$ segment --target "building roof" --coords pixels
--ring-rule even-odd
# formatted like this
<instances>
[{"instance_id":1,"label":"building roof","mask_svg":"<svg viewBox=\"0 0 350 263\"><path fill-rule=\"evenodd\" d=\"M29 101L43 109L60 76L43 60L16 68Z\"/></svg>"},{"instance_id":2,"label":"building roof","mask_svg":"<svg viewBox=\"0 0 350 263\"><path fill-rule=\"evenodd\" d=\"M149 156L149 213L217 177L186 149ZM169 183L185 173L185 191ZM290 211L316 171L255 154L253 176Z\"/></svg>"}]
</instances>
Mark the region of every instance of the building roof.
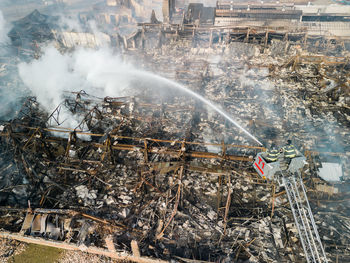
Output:
<instances>
[{"instance_id":1,"label":"building roof","mask_svg":"<svg viewBox=\"0 0 350 263\"><path fill-rule=\"evenodd\" d=\"M348 6L333 4L335 5L296 5L295 8L302 11L304 15L307 14L319 14L317 13L324 14L335 14L350 15L350 6Z\"/></svg>"}]
</instances>

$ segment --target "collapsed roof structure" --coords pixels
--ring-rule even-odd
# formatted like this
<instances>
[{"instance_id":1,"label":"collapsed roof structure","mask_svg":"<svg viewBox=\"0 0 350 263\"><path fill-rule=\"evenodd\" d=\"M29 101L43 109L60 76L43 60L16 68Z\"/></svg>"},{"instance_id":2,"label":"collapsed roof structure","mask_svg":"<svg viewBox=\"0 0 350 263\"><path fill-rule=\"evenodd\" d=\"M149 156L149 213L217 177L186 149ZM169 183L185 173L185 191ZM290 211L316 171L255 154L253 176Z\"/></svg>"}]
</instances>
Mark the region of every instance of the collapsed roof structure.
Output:
<instances>
[{"instance_id":1,"label":"collapsed roof structure","mask_svg":"<svg viewBox=\"0 0 350 263\"><path fill-rule=\"evenodd\" d=\"M12 45L26 49L30 49L33 44L37 43L39 44L54 39L53 31L57 26L58 17L54 17L41 14L38 10L34 10L34 11L25 17L17 21L13 22L13 27L8 34L12 42Z\"/></svg>"}]
</instances>

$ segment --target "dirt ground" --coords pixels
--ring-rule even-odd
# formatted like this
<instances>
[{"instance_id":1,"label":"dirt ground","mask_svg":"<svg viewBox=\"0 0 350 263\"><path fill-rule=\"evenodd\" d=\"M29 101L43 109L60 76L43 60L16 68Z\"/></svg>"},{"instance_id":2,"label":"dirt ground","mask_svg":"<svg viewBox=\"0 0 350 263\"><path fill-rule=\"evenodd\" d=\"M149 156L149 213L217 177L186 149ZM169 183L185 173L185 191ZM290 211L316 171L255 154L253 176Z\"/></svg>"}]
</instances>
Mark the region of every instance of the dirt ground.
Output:
<instances>
[{"instance_id":1,"label":"dirt ground","mask_svg":"<svg viewBox=\"0 0 350 263\"><path fill-rule=\"evenodd\" d=\"M111 260L111 259L77 251L67 251L60 249L37 245L31 244L27 244L12 240L4 239L0 239L0 263L64 263L83 263L87 262L91 263L110 262L117 262Z\"/></svg>"}]
</instances>

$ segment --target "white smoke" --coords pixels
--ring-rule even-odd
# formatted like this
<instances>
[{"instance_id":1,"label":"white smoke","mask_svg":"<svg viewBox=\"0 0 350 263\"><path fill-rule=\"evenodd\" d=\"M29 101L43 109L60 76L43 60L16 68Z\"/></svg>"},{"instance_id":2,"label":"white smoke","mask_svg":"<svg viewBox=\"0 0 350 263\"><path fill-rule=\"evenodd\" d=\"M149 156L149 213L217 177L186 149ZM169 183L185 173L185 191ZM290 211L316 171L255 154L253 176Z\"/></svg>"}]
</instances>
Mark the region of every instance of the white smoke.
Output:
<instances>
[{"instance_id":1,"label":"white smoke","mask_svg":"<svg viewBox=\"0 0 350 263\"><path fill-rule=\"evenodd\" d=\"M7 35L9 31L10 27L9 23L5 19L1 10L0 11L0 55L1 59L0 66L0 120L8 120L15 116L20 108L21 104L21 100L26 96L26 90L21 84L18 80L18 76L16 68L17 59L12 50L10 46L10 40Z\"/></svg>"},{"instance_id":2,"label":"white smoke","mask_svg":"<svg viewBox=\"0 0 350 263\"><path fill-rule=\"evenodd\" d=\"M82 49L78 50L72 54L61 54L54 46L50 46L45 49L43 56L38 60L34 60L29 63L20 63L18 66L19 70L19 74L23 81L37 98L39 103L41 103L48 111L52 111L62 101L64 92L68 92L84 90L88 93L98 97L113 96L121 96L128 95L128 88L131 80L130 76L134 69L131 65L124 63L118 56L114 55L111 50L107 49L94 50Z\"/></svg>"},{"instance_id":3,"label":"white smoke","mask_svg":"<svg viewBox=\"0 0 350 263\"><path fill-rule=\"evenodd\" d=\"M2 12L0 9L0 44L3 44L8 42L9 40L7 34L9 30L8 31L8 27Z\"/></svg>"},{"instance_id":4,"label":"white smoke","mask_svg":"<svg viewBox=\"0 0 350 263\"><path fill-rule=\"evenodd\" d=\"M64 16L60 16L59 21L58 20L59 25L63 30L77 32L84 32L83 28L80 22L75 19L69 18L71 17Z\"/></svg>"},{"instance_id":5,"label":"white smoke","mask_svg":"<svg viewBox=\"0 0 350 263\"><path fill-rule=\"evenodd\" d=\"M98 50L84 49L79 49L70 54L61 54L54 46L48 46L44 51L42 57L38 60L34 60L29 63L20 63L18 66L19 75L24 83L31 91L33 95L37 97L37 100L45 109L49 113L55 110L58 105L64 100L64 95L68 92L78 92L82 90L94 96L102 98L107 96L114 97L132 95L135 85L133 85L133 89L129 88L133 79L132 73L135 71L134 67L123 62L119 56L113 54L111 50L106 48ZM82 120L82 116L73 115L67 109L63 109L60 113L60 121L63 127L75 129Z\"/></svg>"}]
</instances>

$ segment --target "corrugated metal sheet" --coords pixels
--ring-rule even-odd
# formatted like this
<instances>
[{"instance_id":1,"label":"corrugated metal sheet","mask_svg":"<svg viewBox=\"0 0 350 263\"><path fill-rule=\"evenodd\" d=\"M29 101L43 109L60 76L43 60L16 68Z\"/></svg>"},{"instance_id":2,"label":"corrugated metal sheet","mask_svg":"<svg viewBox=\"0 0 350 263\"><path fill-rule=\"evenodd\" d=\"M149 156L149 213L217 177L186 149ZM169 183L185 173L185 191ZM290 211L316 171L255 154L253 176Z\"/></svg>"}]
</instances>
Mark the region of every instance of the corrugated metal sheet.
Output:
<instances>
[{"instance_id":1,"label":"corrugated metal sheet","mask_svg":"<svg viewBox=\"0 0 350 263\"><path fill-rule=\"evenodd\" d=\"M319 169L318 175L323 179L327 181L334 182L340 181L342 176L343 176L342 165L338 163L334 163L322 162L322 168Z\"/></svg>"},{"instance_id":2,"label":"corrugated metal sheet","mask_svg":"<svg viewBox=\"0 0 350 263\"><path fill-rule=\"evenodd\" d=\"M89 47L104 46L102 45L109 43L110 45L111 40L109 36L103 33L96 35L89 33L64 32L60 33L63 44L66 45L64 46L71 48L71 47L80 46Z\"/></svg>"}]
</instances>

